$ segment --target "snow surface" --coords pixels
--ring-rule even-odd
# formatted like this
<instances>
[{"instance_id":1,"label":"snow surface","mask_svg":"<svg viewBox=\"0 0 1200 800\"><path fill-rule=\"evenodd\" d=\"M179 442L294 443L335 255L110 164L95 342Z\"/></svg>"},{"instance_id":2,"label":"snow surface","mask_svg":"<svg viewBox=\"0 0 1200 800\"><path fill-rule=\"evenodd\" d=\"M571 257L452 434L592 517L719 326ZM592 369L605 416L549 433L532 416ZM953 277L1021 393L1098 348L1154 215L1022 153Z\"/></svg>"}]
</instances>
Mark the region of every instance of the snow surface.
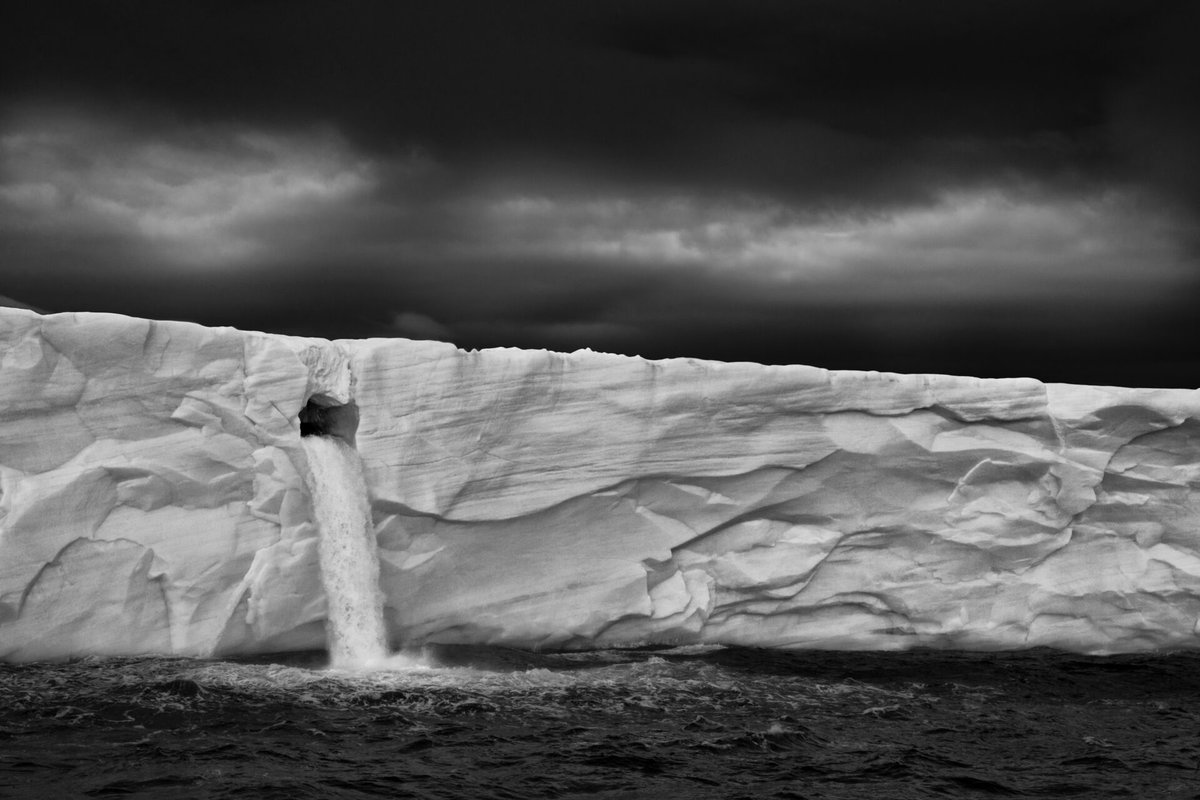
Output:
<instances>
[{"instance_id":1,"label":"snow surface","mask_svg":"<svg viewBox=\"0 0 1200 800\"><path fill-rule=\"evenodd\" d=\"M816 369L505 349L465 352L447 344L393 339L325 341L100 314L57 314L0 308L0 660L146 652L215 655L324 647L325 595L318 575L317 534L298 417L309 397L358 405L357 447L365 463L392 644L452 642L568 647L655 642L713 642L780 647L1005 649L1045 645L1093 653L1200 647L1200 392Z\"/></svg>"}]
</instances>

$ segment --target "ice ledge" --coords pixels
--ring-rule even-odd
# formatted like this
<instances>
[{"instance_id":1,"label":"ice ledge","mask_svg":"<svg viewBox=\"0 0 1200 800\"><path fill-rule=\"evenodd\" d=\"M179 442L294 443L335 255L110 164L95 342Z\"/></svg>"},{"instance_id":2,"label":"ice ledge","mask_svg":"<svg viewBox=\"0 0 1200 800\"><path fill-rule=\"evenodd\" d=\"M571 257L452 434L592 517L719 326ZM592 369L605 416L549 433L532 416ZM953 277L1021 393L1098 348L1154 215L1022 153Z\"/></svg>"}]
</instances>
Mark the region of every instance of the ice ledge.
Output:
<instances>
[{"instance_id":1,"label":"ice ledge","mask_svg":"<svg viewBox=\"0 0 1200 800\"><path fill-rule=\"evenodd\" d=\"M816 369L505 349L466 352L444 343L378 339L334 342L99 314L50 314L0 309L0 659L24 660L94 653L172 652L202 655L322 646L324 613L298 417L309 400L358 405L357 445L366 462L393 638L407 642L495 642L533 646L576 646L645 641L731 642L769 646L894 649L920 645L980 649L1048 645L1093 653L1197 646L1200 581L1200 392Z\"/></svg>"}]
</instances>

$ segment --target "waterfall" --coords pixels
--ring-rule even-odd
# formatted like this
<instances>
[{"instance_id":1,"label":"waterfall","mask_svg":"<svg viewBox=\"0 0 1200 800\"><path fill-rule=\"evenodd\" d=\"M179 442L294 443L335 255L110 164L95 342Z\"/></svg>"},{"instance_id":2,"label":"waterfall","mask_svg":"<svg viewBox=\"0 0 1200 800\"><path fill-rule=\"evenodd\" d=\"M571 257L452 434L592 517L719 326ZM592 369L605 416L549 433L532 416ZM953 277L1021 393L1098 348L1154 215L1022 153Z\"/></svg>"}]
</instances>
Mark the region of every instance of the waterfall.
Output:
<instances>
[{"instance_id":1,"label":"waterfall","mask_svg":"<svg viewBox=\"0 0 1200 800\"><path fill-rule=\"evenodd\" d=\"M335 436L306 436L301 441L307 452L312 478L311 492L315 515L320 530L319 557L322 580L327 599L327 642L332 666L342 668L362 667L381 663L388 655L387 635L383 617L383 597L379 585L379 563L362 463L358 453L348 444Z\"/></svg>"}]
</instances>

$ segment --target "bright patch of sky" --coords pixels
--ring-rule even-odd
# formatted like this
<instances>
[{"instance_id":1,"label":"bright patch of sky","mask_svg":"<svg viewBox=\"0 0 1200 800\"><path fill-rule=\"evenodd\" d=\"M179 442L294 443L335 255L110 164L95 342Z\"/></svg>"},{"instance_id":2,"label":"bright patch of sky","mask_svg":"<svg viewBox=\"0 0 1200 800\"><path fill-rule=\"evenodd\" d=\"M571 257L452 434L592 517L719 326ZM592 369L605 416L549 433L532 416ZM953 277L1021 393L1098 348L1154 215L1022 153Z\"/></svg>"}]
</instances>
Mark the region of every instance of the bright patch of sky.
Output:
<instances>
[{"instance_id":1,"label":"bright patch of sky","mask_svg":"<svg viewBox=\"0 0 1200 800\"><path fill-rule=\"evenodd\" d=\"M329 130L280 133L223 126L198 129L142 130L81 116L45 114L27 117L0 138L0 202L23 224L66 233L93 232L129 236L160 249L167 266L230 265L284 243L259 237L260 228L274 220L313 214L365 193L376 183L371 163L355 158L341 138Z\"/></svg>"}]
</instances>

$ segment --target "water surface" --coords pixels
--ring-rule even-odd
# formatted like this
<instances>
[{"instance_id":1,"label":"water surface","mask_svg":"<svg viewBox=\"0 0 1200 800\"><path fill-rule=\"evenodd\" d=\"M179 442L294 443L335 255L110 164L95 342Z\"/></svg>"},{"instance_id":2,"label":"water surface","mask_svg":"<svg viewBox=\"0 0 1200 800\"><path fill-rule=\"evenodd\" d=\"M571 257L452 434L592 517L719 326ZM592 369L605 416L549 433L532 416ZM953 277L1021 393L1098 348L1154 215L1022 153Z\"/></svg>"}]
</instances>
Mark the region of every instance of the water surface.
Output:
<instances>
[{"instance_id":1,"label":"water surface","mask_svg":"<svg viewBox=\"0 0 1200 800\"><path fill-rule=\"evenodd\" d=\"M784 652L731 648L645 649L543 654L492 648L445 647L428 654L431 665L360 673L324 669L324 653L219 661L159 657L79 660L66 664L0 665L0 797L245 798L666 798L1200 797L1200 655L1187 653L1097 658L1042 651L1009 654Z\"/></svg>"}]
</instances>

